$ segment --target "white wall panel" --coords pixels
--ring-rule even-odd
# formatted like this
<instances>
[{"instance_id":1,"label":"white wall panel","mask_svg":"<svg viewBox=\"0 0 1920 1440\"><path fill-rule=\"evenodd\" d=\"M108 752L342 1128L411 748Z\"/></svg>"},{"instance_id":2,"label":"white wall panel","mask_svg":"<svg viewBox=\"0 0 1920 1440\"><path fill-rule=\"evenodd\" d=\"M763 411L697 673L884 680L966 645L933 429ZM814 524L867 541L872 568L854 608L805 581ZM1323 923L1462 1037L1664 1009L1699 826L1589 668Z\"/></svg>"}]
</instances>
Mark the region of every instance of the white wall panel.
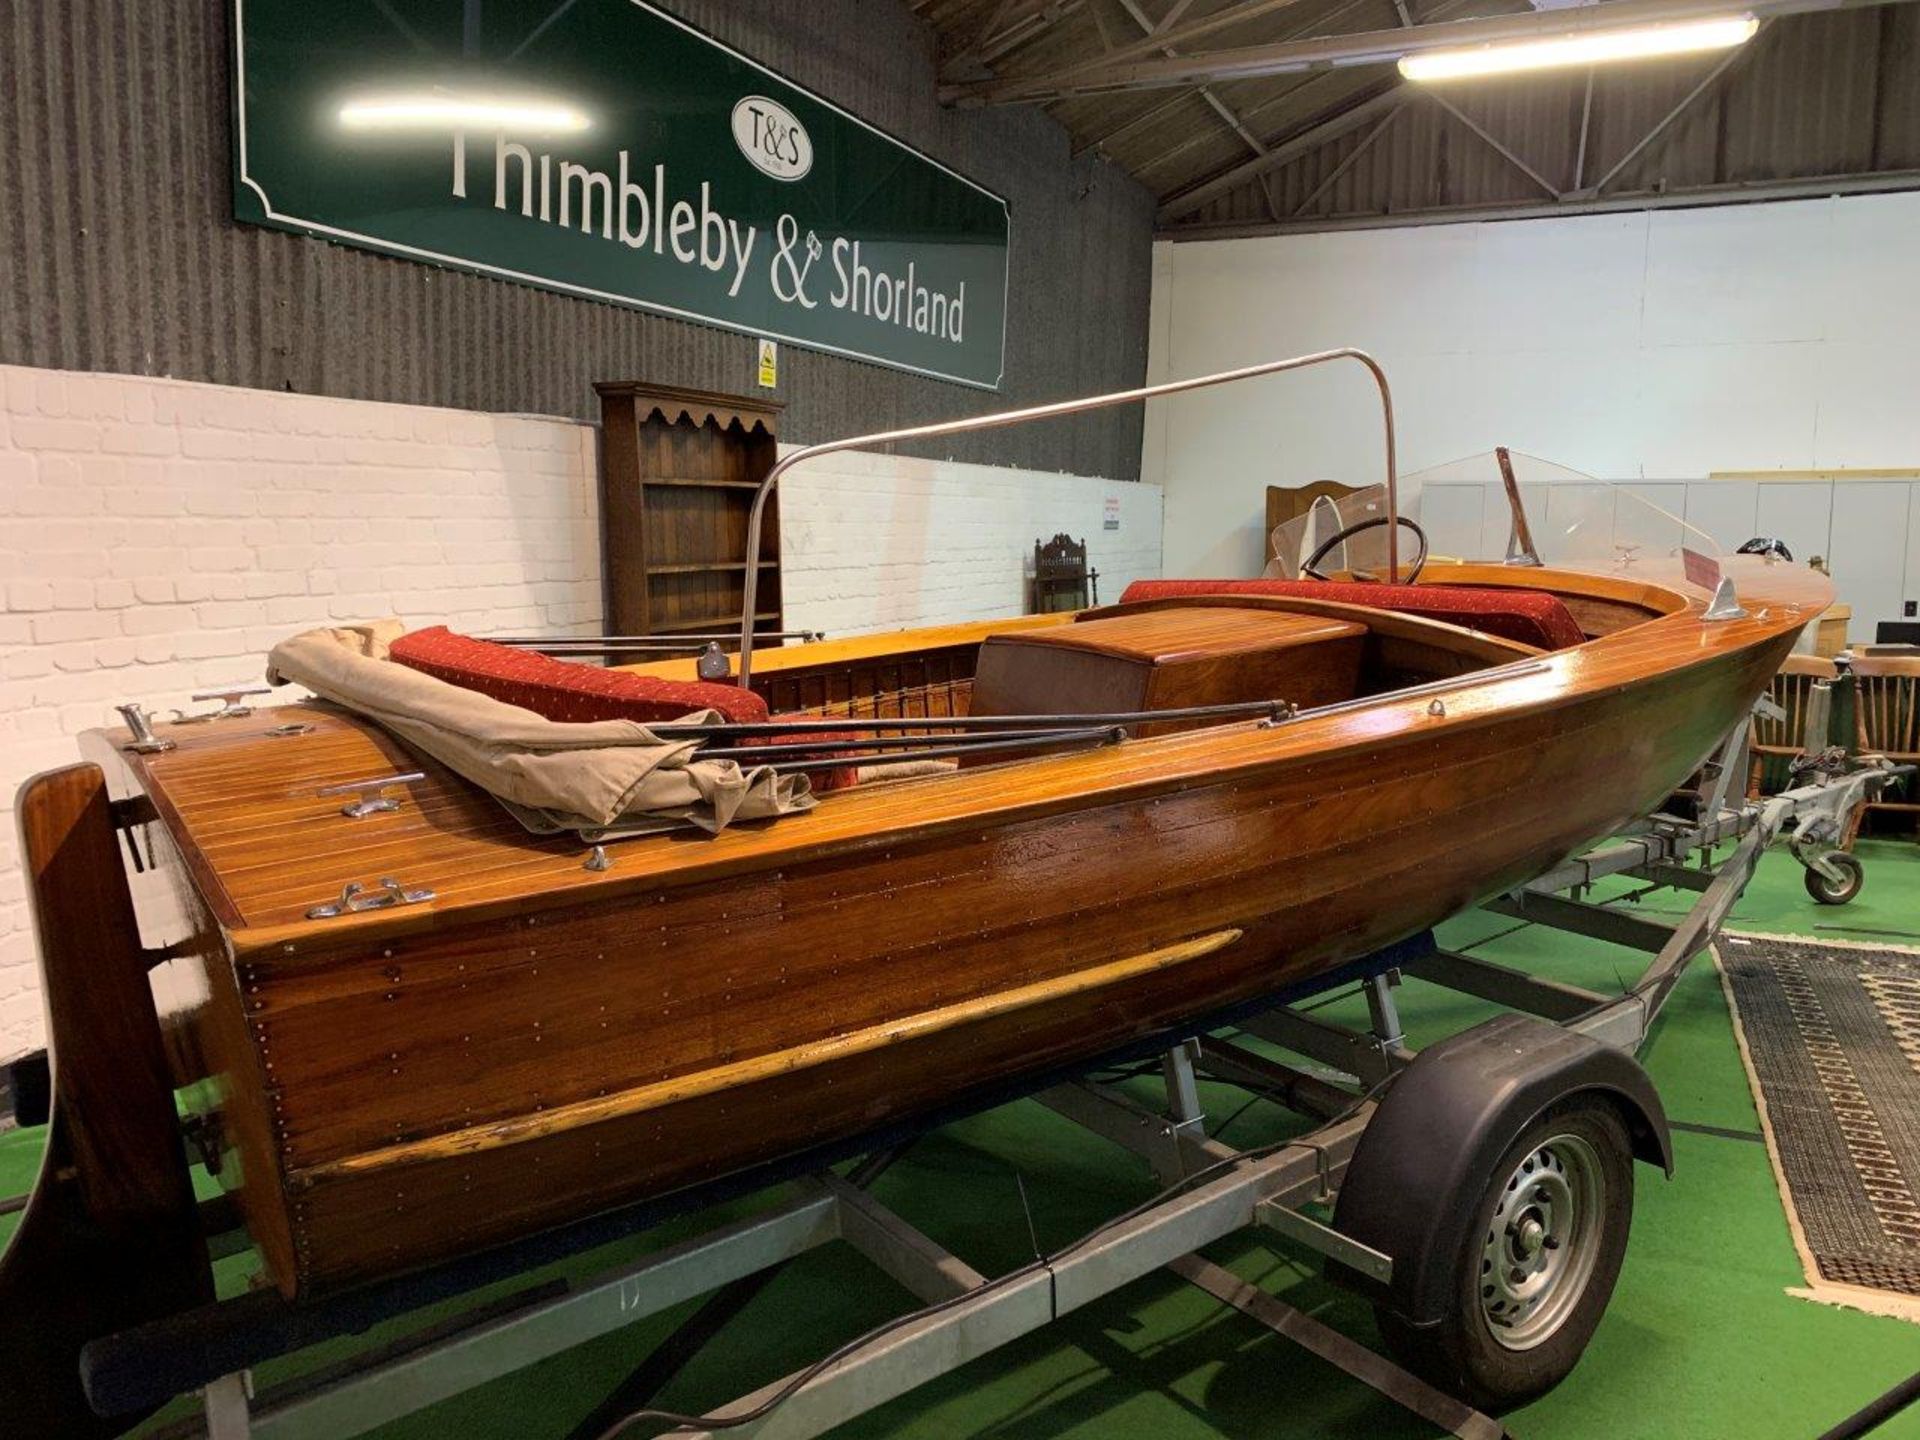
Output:
<instances>
[{"instance_id":1,"label":"white wall panel","mask_svg":"<svg viewBox=\"0 0 1920 1440\"><path fill-rule=\"evenodd\" d=\"M1455 386L1478 394L1473 411L1481 426L1476 434L1459 436L1453 455L1477 453L1499 443L1599 478L1615 479L1642 474L1646 445L1641 352L1631 347L1595 348L1568 346L1549 351L1496 353L1454 359L1449 374ZM1421 436L1409 432L1408 444L1423 448Z\"/></svg>"},{"instance_id":2,"label":"white wall panel","mask_svg":"<svg viewBox=\"0 0 1920 1440\"><path fill-rule=\"evenodd\" d=\"M1475 355L1505 352L1584 352L1632 347L1639 341L1649 215L1627 213L1593 217L1550 218L1518 224L1494 224L1479 230L1471 292L1475 300L1466 322L1468 347Z\"/></svg>"},{"instance_id":3,"label":"white wall panel","mask_svg":"<svg viewBox=\"0 0 1920 1440\"><path fill-rule=\"evenodd\" d=\"M1430 548L1434 554L1466 559L1482 558L1481 543L1485 488L1481 483L1427 485L1420 499L1420 521L1428 536Z\"/></svg>"},{"instance_id":4,"label":"white wall panel","mask_svg":"<svg viewBox=\"0 0 1920 1440\"><path fill-rule=\"evenodd\" d=\"M1503 484L1497 481L1486 483L1484 490L1482 531L1479 558L1490 560L1501 560L1506 556L1513 529L1511 506Z\"/></svg>"},{"instance_id":5,"label":"white wall panel","mask_svg":"<svg viewBox=\"0 0 1920 1440\"><path fill-rule=\"evenodd\" d=\"M1805 564L1814 557L1828 554L1834 495L1830 482L1810 481L1759 483L1754 535L1781 539L1787 544L1797 563Z\"/></svg>"},{"instance_id":6,"label":"white wall panel","mask_svg":"<svg viewBox=\"0 0 1920 1440\"><path fill-rule=\"evenodd\" d=\"M1817 426L1819 347L1805 341L1751 346L1699 345L1648 347L1639 356L1638 447L1643 475L1696 475L1732 470L1809 469L1815 465L1814 439Z\"/></svg>"},{"instance_id":7,"label":"white wall panel","mask_svg":"<svg viewBox=\"0 0 1920 1440\"><path fill-rule=\"evenodd\" d=\"M1730 553L1757 533L1755 527L1759 486L1753 481L1706 480L1687 483L1684 518L1689 525L1713 541L1723 552Z\"/></svg>"},{"instance_id":8,"label":"white wall panel","mask_svg":"<svg viewBox=\"0 0 1920 1440\"><path fill-rule=\"evenodd\" d=\"M1920 379L1916 378L1915 345L1910 337L1893 340L1832 342L1821 347L1821 363L1814 380L1817 411L1812 467L1820 468L1908 469L1920 465ZM1907 313L1920 316L1919 299Z\"/></svg>"},{"instance_id":9,"label":"white wall panel","mask_svg":"<svg viewBox=\"0 0 1920 1440\"><path fill-rule=\"evenodd\" d=\"M1347 343L1374 350L1395 386L1403 468L1414 471L1505 444L1601 479L1680 483L1722 471L1920 468L1920 401L1911 332L1920 301L1920 195L1907 194L1164 245L1157 275L1151 373L1165 378ZM1167 490L1169 574L1257 563L1260 484L1364 479L1372 444L1363 382L1330 375L1282 378L1256 393L1176 401L1190 419L1155 431L1144 469ZM1693 490L1686 500L1718 541L1731 548L1756 532L1756 492Z\"/></svg>"},{"instance_id":10,"label":"white wall panel","mask_svg":"<svg viewBox=\"0 0 1920 1440\"><path fill-rule=\"evenodd\" d=\"M1838 482L1831 487L1831 522L1828 559L1840 598L1853 608L1849 637L1857 642L1871 641L1878 621L1898 618L1907 583L1907 557L1911 484L1903 482Z\"/></svg>"},{"instance_id":11,"label":"white wall panel","mask_svg":"<svg viewBox=\"0 0 1920 1440\"><path fill-rule=\"evenodd\" d=\"M1621 485L1616 508L1615 543L1638 558L1649 559L1668 556L1681 545L1699 546L1684 524L1687 486L1676 482L1658 482Z\"/></svg>"},{"instance_id":12,"label":"white wall panel","mask_svg":"<svg viewBox=\"0 0 1920 1440\"><path fill-rule=\"evenodd\" d=\"M1828 277L1824 293L1824 336L1831 340L1881 340L1889 337L1889 330L1920 313L1920 264L1915 263L1914 246L1888 244L1889 234L1920 235L1920 191L1871 196L1838 197L1822 205L1832 217L1822 261Z\"/></svg>"},{"instance_id":13,"label":"white wall panel","mask_svg":"<svg viewBox=\"0 0 1920 1440\"><path fill-rule=\"evenodd\" d=\"M1910 485L1909 515L1906 550L1904 591L1899 615L1894 618L1907 619L1917 618L1906 610L1906 604L1913 601L1920 610L1920 481Z\"/></svg>"},{"instance_id":14,"label":"white wall panel","mask_svg":"<svg viewBox=\"0 0 1920 1440\"><path fill-rule=\"evenodd\" d=\"M1643 342L1650 346L1720 346L1820 339L1824 334L1835 269L1830 243L1832 205L1817 202L1652 211L1647 244Z\"/></svg>"}]
</instances>

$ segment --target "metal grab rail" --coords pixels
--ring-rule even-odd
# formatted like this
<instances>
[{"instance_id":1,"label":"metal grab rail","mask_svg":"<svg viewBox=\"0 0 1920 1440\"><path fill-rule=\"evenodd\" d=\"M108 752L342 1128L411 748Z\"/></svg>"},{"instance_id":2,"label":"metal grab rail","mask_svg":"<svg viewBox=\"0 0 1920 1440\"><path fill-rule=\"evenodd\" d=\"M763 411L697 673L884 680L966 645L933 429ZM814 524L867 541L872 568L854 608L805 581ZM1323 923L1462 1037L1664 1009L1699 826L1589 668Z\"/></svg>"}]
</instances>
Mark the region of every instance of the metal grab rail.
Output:
<instances>
[{"instance_id":1,"label":"metal grab rail","mask_svg":"<svg viewBox=\"0 0 1920 1440\"><path fill-rule=\"evenodd\" d=\"M765 504L780 476L803 462L837 452L911 440L928 439L1055 418L1345 359L1358 362L1370 372L1381 395L1385 439L1389 581L1398 581L1398 527L1396 446L1391 394L1383 369L1369 354L1356 348L1344 347L1171 382L1022 409L856 436L804 447L776 461L760 484L751 507L745 553L751 559L760 553ZM744 688L750 683L759 567L749 564L745 571L737 683Z\"/></svg>"}]
</instances>

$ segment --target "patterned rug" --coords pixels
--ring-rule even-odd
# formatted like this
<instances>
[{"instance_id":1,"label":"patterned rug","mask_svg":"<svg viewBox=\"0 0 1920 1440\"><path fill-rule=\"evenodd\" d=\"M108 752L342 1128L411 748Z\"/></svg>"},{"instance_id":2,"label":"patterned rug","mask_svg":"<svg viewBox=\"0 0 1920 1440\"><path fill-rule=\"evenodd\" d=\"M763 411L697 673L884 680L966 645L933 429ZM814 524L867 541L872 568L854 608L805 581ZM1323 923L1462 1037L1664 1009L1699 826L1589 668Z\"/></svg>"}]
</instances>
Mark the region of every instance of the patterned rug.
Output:
<instances>
[{"instance_id":1,"label":"patterned rug","mask_svg":"<svg viewBox=\"0 0 1920 1440\"><path fill-rule=\"evenodd\" d=\"M1716 948L1741 1047L1790 1223L1808 1281L1808 1297L1920 1321L1920 950L1727 931Z\"/></svg>"}]
</instances>

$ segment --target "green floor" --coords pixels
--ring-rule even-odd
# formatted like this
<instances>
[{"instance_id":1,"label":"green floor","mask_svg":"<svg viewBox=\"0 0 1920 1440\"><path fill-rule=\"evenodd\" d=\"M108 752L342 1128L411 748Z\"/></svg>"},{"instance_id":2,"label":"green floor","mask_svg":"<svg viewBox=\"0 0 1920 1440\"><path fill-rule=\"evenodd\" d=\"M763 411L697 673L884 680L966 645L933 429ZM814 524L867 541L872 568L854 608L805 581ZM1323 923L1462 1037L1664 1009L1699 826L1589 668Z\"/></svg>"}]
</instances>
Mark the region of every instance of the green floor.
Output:
<instances>
[{"instance_id":1,"label":"green floor","mask_svg":"<svg viewBox=\"0 0 1920 1440\"><path fill-rule=\"evenodd\" d=\"M1702 960L1678 987L1644 1055L1674 1121L1739 1133L1735 1137L1679 1131L1673 1181L1640 1167L1633 1246L1608 1316L1581 1367L1550 1396L1507 1417L1517 1437L1811 1437L1920 1366L1920 1328L1789 1298L1800 1276L1716 975ZM1434 1435L1368 1390L1170 1276L1155 1276L878 1411L841 1433L912 1437L1310 1437ZM877 1194L985 1273L999 1273L1032 1256L1019 1193L1023 1184L1040 1246L1049 1250L1152 1191L1137 1161L1026 1101L948 1128L923 1142L880 1181ZM682 1410L711 1406L782 1374L906 1307L906 1296L837 1246L790 1266L661 1399ZM566 1433L685 1310L578 1349L376 1432L384 1440L546 1440ZM1920 848L1907 841L1863 842L1867 890L1846 910L1815 907L1802 892L1799 868L1782 852L1768 856L1733 921L1740 927L1920 945ZM1449 924L1444 939L1490 957L1596 987L1625 980L1635 957L1592 943L1477 914ZM1267 1241L1245 1237L1216 1247L1212 1257L1364 1341L1373 1336L1370 1312ZM1489 1012L1475 1002L1411 981L1402 992L1403 1012L1416 1045L1457 1030ZM1203 1097L1231 1143L1251 1144L1286 1133L1278 1113L1227 1087L1203 1087ZM754 1206L746 1202L561 1267L583 1275ZM37 1161L36 1133L0 1135L0 1195L26 1189ZM1920 1438L1920 1410L1879 1431L1888 1440ZM248 1256L222 1263L224 1288L244 1286ZM1337 1002L1328 1015L1364 1019L1358 1000ZM258 1376L264 1386L290 1370L284 1364Z\"/></svg>"}]
</instances>

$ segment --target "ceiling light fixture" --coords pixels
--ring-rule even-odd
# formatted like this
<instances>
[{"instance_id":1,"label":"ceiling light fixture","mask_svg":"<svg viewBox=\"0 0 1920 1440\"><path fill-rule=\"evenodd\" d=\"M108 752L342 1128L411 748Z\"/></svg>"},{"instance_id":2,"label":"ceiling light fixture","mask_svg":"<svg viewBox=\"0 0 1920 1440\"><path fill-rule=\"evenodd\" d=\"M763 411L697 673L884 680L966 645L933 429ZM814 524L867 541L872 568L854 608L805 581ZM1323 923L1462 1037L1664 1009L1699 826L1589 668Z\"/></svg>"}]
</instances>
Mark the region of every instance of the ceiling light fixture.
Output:
<instances>
[{"instance_id":1,"label":"ceiling light fixture","mask_svg":"<svg viewBox=\"0 0 1920 1440\"><path fill-rule=\"evenodd\" d=\"M523 134L556 134L583 131L591 126L587 114L565 103L538 99L417 93L358 99L341 104L337 119L343 128L354 131L491 129Z\"/></svg>"},{"instance_id":2,"label":"ceiling light fixture","mask_svg":"<svg viewBox=\"0 0 1920 1440\"><path fill-rule=\"evenodd\" d=\"M1430 81L1586 65L1729 48L1744 43L1756 33L1759 21L1748 14L1698 20L1576 33L1534 41L1511 42L1451 50L1437 50L1403 56L1397 63L1401 73L1407 80Z\"/></svg>"}]
</instances>

